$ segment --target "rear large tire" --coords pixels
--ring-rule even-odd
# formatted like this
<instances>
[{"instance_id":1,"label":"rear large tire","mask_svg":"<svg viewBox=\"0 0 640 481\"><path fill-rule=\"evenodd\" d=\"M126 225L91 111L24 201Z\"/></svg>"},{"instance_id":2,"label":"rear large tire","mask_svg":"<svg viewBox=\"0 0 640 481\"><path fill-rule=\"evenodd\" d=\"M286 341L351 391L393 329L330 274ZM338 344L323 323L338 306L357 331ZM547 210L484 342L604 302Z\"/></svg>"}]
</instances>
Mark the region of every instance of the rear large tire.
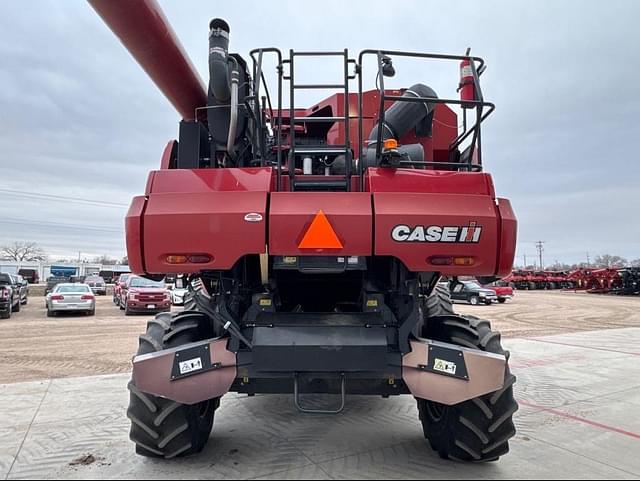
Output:
<instances>
[{"instance_id":1,"label":"rear large tire","mask_svg":"<svg viewBox=\"0 0 640 481\"><path fill-rule=\"evenodd\" d=\"M130 439L136 444L136 453L143 456L169 459L199 453L207 443L213 426L215 410L219 407L220 398L214 399L190 406L153 396L139 391L131 381L128 387L130 391L130 404L126 415L131 421ZM145 354L176 347L208 338L207 323L202 322L202 314L195 312L186 312L173 316L167 313L158 314L148 325L146 334L140 336L138 355Z\"/></svg>"},{"instance_id":2,"label":"rear large tire","mask_svg":"<svg viewBox=\"0 0 640 481\"><path fill-rule=\"evenodd\" d=\"M451 300L449 288L446 286L438 284L429 296L425 297L423 305L423 311L425 318L427 317L451 315L455 315L452 302Z\"/></svg>"},{"instance_id":3,"label":"rear large tire","mask_svg":"<svg viewBox=\"0 0 640 481\"><path fill-rule=\"evenodd\" d=\"M453 406L447 406L434 402L418 399L418 409L425 437L442 458L463 461L483 462L494 461L509 451L509 441L516 433L512 418L518 407L513 394L513 386L516 379L506 367L504 387L499 391ZM430 323L427 318L423 334L426 338L502 355L509 357L509 353L503 350L499 333L491 331L490 322L471 316L459 316L444 321Z\"/></svg>"}]
</instances>

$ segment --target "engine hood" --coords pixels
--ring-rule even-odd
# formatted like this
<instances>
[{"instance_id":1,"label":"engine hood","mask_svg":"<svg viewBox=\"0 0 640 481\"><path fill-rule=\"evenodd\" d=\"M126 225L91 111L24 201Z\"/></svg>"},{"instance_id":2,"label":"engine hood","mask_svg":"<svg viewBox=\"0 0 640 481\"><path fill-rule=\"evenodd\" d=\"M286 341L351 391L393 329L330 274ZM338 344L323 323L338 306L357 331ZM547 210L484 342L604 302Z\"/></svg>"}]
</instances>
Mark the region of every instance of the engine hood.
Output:
<instances>
[{"instance_id":1,"label":"engine hood","mask_svg":"<svg viewBox=\"0 0 640 481\"><path fill-rule=\"evenodd\" d=\"M131 294L165 294L169 291L165 288L130 288L128 292Z\"/></svg>"}]
</instances>

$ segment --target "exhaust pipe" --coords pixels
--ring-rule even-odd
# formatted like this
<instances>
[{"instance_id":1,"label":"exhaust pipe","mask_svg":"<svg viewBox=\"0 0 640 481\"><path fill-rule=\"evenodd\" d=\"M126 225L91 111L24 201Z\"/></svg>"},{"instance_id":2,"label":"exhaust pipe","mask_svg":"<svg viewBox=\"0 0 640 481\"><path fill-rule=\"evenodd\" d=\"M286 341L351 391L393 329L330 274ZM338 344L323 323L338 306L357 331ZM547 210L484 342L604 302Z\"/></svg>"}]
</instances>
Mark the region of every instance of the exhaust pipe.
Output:
<instances>
[{"instance_id":1,"label":"exhaust pipe","mask_svg":"<svg viewBox=\"0 0 640 481\"><path fill-rule=\"evenodd\" d=\"M230 29L228 24L224 20L216 18L210 22L209 43L209 60L210 90L214 97L220 102L229 102L231 96L228 48L229 44L229 37Z\"/></svg>"},{"instance_id":2,"label":"exhaust pipe","mask_svg":"<svg viewBox=\"0 0 640 481\"><path fill-rule=\"evenodd\" d=\"M212 97L214 110L209 112L209 118L214 120L210 124L210 129L216 128L212 126L220 122L222 115L215 111L222 107L229 117L228 124L228 132L226 142L226 151L230 159L234 158L234 148L236 140L238 121L240 68L236 59L229 55L229 48L230 28L227 22L216 17L210 22L209 41L209 67L210 79L209 90ZM229 68L231 63L233 67Z\"/></svg>"}]
</instances>

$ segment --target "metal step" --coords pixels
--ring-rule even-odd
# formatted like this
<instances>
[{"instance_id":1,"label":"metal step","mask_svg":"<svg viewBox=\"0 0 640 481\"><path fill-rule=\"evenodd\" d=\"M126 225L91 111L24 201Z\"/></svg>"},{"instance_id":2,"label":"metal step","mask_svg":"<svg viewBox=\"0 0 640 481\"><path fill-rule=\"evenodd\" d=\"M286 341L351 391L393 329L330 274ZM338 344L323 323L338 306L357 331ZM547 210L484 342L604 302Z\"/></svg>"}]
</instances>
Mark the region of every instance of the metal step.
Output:
<instances>
[{"instance_id":1,"label":"metal step","mask_svg":"<svg viewBox=\"0 0 640 481\"><path fill-rule=\"evenodd\" d=\"M331 145L325 146L321 145L315 146L303 145L295 146L295 153L301 155L326 154L346 154L348 150L347 146L339 145Z\"/></svg>"},{"instance_id":2,"label":"metal step","mask_svg":"<svg viewBox=\"0 0 640 481\"><path fill-rule=\"evenodd\" d=\"M338 181L334 180L326 181L315 180L309 181L305 181L298 176L297 176L293 184L294 190L299 191L303 190L310 191L321 190L319 191L332 190L347 190L348 185L346 180Z\"/></svg>"},{"instance_id":3,"label":"metal step","mask_svg":"<svg viewBox=\"0 0 640 481\"><path fill-rule=\"evenodd\" d=\"M304 123L316 123L335 122L344 121L347 119L343 116L329 117L316 117L310 116L312 117L294 117L294 122L299 123L297 122ZM348 119L357 119L357 117L351 117Z\"/></svg>"},{"instance_id":4,"label":"metal step","mask_svg":"<svg viewBox=\"0 0 640 481\"><path fill-rule=\"evenodd\" d=\"M294 84L292 88L295 89L346 89L346 86L343 84Z\"/></svg>"}]
</instances>

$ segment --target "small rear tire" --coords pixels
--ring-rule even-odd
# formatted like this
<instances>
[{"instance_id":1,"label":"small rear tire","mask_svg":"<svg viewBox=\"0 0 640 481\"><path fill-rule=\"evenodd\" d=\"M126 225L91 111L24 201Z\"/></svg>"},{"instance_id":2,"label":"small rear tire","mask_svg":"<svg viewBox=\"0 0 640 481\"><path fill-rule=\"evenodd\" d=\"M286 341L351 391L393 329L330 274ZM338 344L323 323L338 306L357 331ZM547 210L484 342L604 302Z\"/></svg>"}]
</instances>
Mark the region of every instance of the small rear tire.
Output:
<instances>
[{"instance_id":1,"label":"small rear tire","mask_svg":"<svg viewBox=\"0 0 640 481\"><path fill-rule=\"evenodd\" d=\"M503 389L453 406L449 406L426 400L418 399L418 409L425 437L429 442L433 450L438 452L442 458L466 462L490 462L509 452L509 441L516 433L512 417L518 409L513 393L513 386L516 380L507 366ZM509 359L509 353L503 350L499 333L491 331L490 322L471 316L450 316L428 322L423 334L426 338L492 353L504 355Z\"/></svg>"},{"instance_id":2,"label":"small rear tire","mask_svg":"<svg viewBox=\"0 0 640 481\"><path fill-rule=\"evenodd\" d=\"M499 303L504 304L506 301L507 300L503 298L499 298L498 301Z\"/></svg>"},{"instance_id":3,"label":"small rear tire","mask_svg":"<svg viewBox=\"0 0 640 481\"><path fill-rule=\"evenodd\" d=\"M470 304L475 306L479 304L479 298L476 296L472 296L469 300L469 302Z\"/></svg>"},{"instance_id":4,"label":"small rear tire","mask_svg":"<svg viewBox=\"0 0 640 481\"><path fill-rule=\"evenodd\" d=\"M13 312L16 313L20 312L21 308L21 301L19 300L15 307L14 305Z\"/></svg>"},{"instance_id":5,"label":"small rear tire","mask_svg":"<svg viewBox=\"0 0 640 481\"><path fill-rule=\"evenodd\" d=\"M127 416L131 421L130 439L136 444L136 454L148 457L169 459L198 453L204 448L212 431L215 411L220 406L220 397L189 406L141 392L132 382L129 382L130 400ZM160 313L147 324L147 333L141 336L138 355L147 354L210 338L211 333L207 332L208 319L203 319L204 315L196 312L175 314Z\"/></svg>"}]
</instances>

